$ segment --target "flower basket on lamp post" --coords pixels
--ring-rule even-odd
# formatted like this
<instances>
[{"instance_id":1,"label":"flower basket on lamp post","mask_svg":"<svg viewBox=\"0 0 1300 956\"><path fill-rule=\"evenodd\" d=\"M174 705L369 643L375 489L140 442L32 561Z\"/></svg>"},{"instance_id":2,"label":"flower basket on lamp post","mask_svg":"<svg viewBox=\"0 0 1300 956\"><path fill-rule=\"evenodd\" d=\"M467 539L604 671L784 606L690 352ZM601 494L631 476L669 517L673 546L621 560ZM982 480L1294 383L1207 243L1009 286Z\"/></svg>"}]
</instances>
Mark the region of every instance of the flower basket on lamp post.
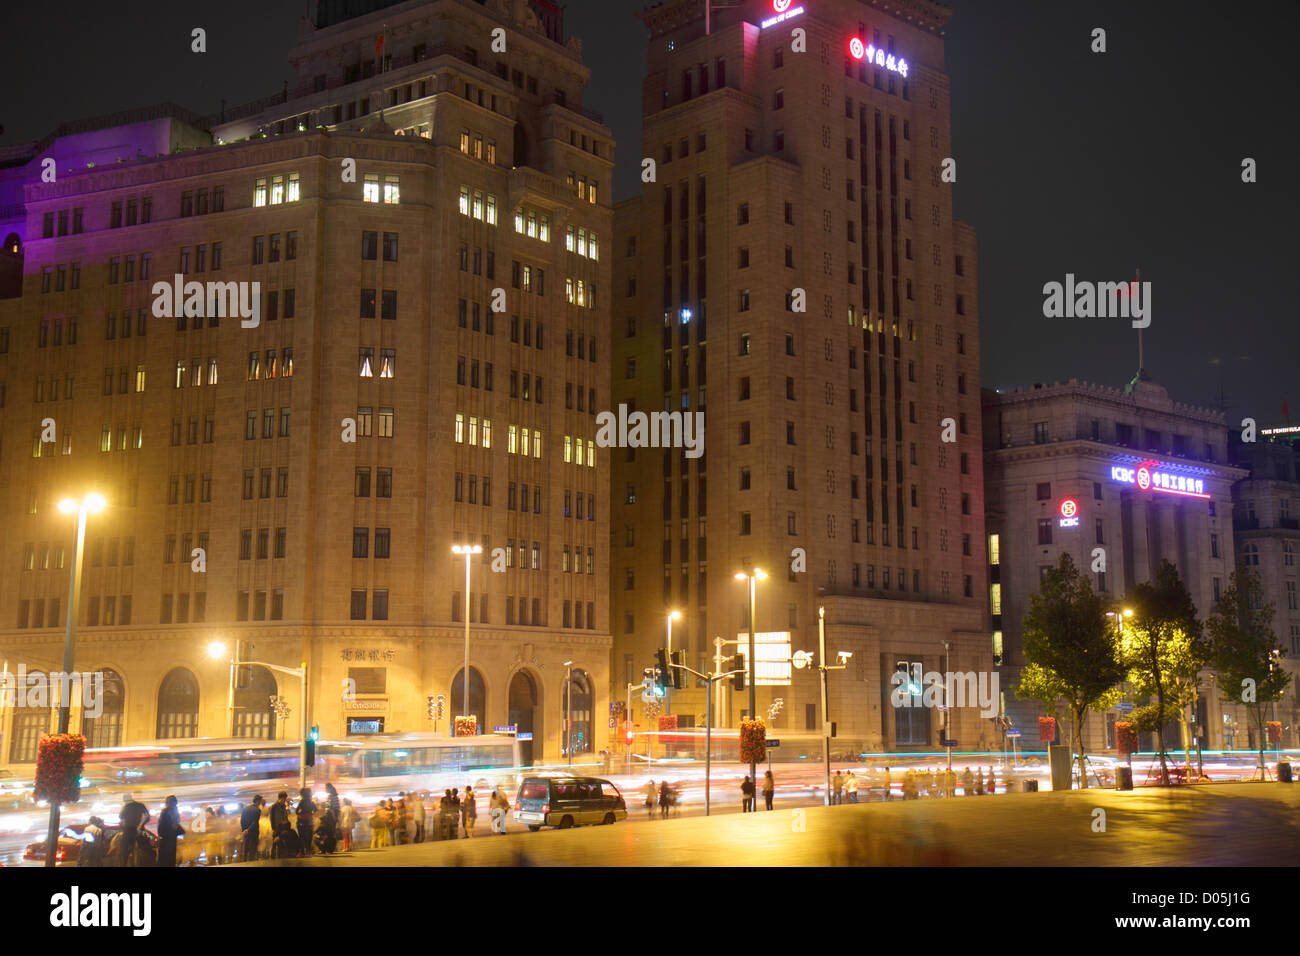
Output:
<instances>
[{"instance_id":1,"label":"flower basket on lamp post","mask_svg":"<svg viewBox=\"0 0 1300 956\"><path fill-rule=\"evenodd\" d=\"M1051 743L1055 742L1057 736L1056 721L1055 717L1038 717L1039 736L1040 742L1046 742Z\"/></svg>"},{"instance_id":2,"label":"flower basket on lamp post","mask_svg":"<svg viewBox=\"0 0 1300 956\"><path fill-rule=\"evenodd\" d=\"M80 735L66 734L44 735L39 743L34 786L34 798L60 804L77 802L80 796L80 780L83 770L83 757L86 739Z\"/></svg>"},{"instance_id":3,"label":"flower basket on lamp post","mask_svg":"<svg viewBox=\"0 0 1300 956\"><path fill-rule=\"evenodd\" d=\"M1132 754L1138 750L1139 742L1138 734L1130 721L1117 721L1115 727L1117 750L1120 756L1127 757L1130 768Z\"/></svg>"},{"instance_id":4,"label":"flower basket on lamp post","mask_svg":"<svg viewBox=\"0 0 1300 956\"><path fill-rule=\"evenodd\" d=\"M477 719L476 715L471 715L467 716L457 716L455 719L455 736L475 736L477 733Z\"/></svg>"},{"instance_id":5,"label":"flower basket on lamp post","mask_svg":"<svg viewBox=\"0 0 1300 956\"><path fill-rule=\"evenodd\" d=\"M755 764L764 762L766 758L765 733L766 729L764 722L760 719L746 719L741 723L739 741L739 759L742 764Z\"/></svg>"}]
</instances>

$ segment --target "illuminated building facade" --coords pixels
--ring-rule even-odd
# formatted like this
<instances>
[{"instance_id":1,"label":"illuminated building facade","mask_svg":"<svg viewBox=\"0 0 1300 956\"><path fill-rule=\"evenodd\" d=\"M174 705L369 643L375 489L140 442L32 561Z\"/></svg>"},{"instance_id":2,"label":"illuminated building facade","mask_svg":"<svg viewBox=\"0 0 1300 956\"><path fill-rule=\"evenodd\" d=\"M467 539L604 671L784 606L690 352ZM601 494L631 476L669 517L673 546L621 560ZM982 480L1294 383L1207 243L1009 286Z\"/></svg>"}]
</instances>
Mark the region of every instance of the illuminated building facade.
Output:
<instances>
[{"instance_id":1,"label":"illuminated building facade","mask_svg":"<svg viewBox=\"0 0 1300 956\"><path fill-rule=\"evenodd\" d=\"M891 703L891 677L899 669L990 671L983 527L975 232L953 218L951 186L940 178L949 149L949 80L943 69L944 7L926 1L892 5L839 0L753 0L710 10L702 0L673 0L641 12L651 36L643 90L644 186L639 197L617 205L612 345L613 401L639 411L704 412L707 443L699 458L678 449L638 448L617 452L613 460L611 583L614 693L638 681L665 638L668 612L680 610L671 642L697 670L711 669L718 637L733 642L749 628L748 588L733 575L755 566L769 573L757 586L756 630L790 635L792 650L817 650L819 605L825 607L827 652L852 651L849 669L830 676L830 718L838 724L835 752L936 749L940 716L931 708ZM775 697L784 700L772 732L821 732L817 671L802 669L788 686L759 686L755 710L765 718ZM969 709L958 712L951 736L972 749L995 739L990 722ZM704 691L688 682L671 706L680 723L704 724ZM726 690L719 723L735 727L749 695ZM649 727L634 694L635 723Z\"/></svg>"},{"instance_id":2,"label":"illuminated building facade","mask_svg":"<svg viewBox=\"0 0 1300 956\"><path fill-rule=\"evenodd\" d=\"M1223 413L1174 402L1163 388L1140 373L1124 391L1076 381L983 393L990 603L995 646L1008 713L1030 747L1036 746L1040 705L1013 695L1025 662L1020 623L1041 578L1067 551L1101 596L1122 608L1124 596L1136 583L1152 579L1163 558L1175 564L1204 622L1234 569L1233 485L1246 473L1229 463ZM1195 726L1208 729L1207 747L1219 747L1236 714L1223 708L1209 672L1205 673ZM1115 710L1088 718L1087 745L1093 752L1115 749L1114 724L1124 713ZM1178 748L1179 731L1166 732L1167 747ZM1150 735L1143 735L1142 750L1150 750Z\"/></svg>"},{"instance_id":3,"label":"illuminated building facade","mask_svg":"<svg viewBox=\"0 0 1300 956\"><path fill-rule=\"evenodd\" d=\"M89 524L77 639L76 669L113 671L111 714L88 728L92 745L228 736L228 659L208 659L208 643L243 641L243 657L293 667L308 661L312 720L326 740L358 733L432 730L426 698L446 695L446 721L461 711L465 566L452 545L481 544L470 584L470 708L485 730L508 723L534 735L525 759L560 756L568 661L578 752L604 747L608 652L607 452L594 450L594 409L608 405L609 244L612 239L610 132L581 103L588 76L576 38L564 42L558 7L434 0L423 4L324 4L289 55L299 74L291 92L207 120L204 147L92 168L60 162L58 183L26 183L21 296L0 301L0 642L10 666L49 669L61 661L72 529L56 500L94 485L110 502ZM301 703L296 679L259 668L236 694L233 728L240 735L295 738ZM170 314L153 286L181 281L236 283L259 305L258 317ZM6 713L3 763L28 764L52 714ZM276 728L270 696L284 696L293 715ZM499 28L510 52L491 52Z\"/></svg>"}]
</instances>

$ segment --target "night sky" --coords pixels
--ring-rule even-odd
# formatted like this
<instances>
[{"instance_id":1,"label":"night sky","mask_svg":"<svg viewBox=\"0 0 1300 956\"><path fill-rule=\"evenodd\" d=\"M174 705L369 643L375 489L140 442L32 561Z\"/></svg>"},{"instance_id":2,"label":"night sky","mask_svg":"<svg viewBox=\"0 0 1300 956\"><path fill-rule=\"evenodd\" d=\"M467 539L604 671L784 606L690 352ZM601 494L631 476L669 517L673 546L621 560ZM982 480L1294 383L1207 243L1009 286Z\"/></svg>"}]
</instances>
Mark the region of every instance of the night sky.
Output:
<instances>
[{"instance_id":1,"label":"night sky","mask_svg":"<svg viewBox=\"0 0 1300 956\"><path fill-rule=\"evenodd\" d=\"M1299 423L1300 309L1295 301L1298 144L1294 39L1300 8L1293 0L1242 5L1185 0L1062 3L1039 0L954 0L946 37L952 100L957 216L979 230L982 381L991 388L1075 378L1119 387L1137 368L1137 334L1124 319L1049 319L1042 317L1043 285L1072 273L1082 281L1131 279L1136 267L1152 285L1152 323L1145 333L1146 369L1178 401L1217 406L1223 394L1231 425L1250 414L1263 424L1280 422L1285 397ZM0 59L9 78L0 112L0 146L40 138L64 121L170 100L204 115L276 92L293 76L285 58L308 0L131 0L131 4L5 0L0 11ZM641 0L568 0L565 29L586 41L585 61L594 74L586 105L603 112L618 141L617 199L636 190L646 33L635 15ZM189 53L189 31L197 25L208 29L208 53ZM1241 183L1242 158L1258 160L1258 183ZM1094 27L1107 29L1107 53L1089 51Z\"/></svg>"}]
</instances>

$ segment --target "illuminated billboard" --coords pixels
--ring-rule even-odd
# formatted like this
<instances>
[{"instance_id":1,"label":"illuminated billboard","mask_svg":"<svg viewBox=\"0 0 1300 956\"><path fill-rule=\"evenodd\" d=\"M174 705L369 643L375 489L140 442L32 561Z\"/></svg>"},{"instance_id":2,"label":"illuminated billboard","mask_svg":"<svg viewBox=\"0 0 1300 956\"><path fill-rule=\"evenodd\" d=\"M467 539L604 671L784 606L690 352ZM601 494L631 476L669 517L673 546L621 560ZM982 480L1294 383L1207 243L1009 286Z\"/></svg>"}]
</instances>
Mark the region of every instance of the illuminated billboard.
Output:
<instances>
[{"instance_id":1,"label":"illuminated billboard","mask_svg":"<svg viewBox=\"0 0 1300 956\"><path fill-rule=\"evenodd\" d=\"M791 634L787 632L756 632L755 641L754 682L756 686L791 686L792 679ZM738 650L743 654L748 654L748 631L738 635L739 645Z\"/></svg>"},{"instance_id":2,"label":"illuminated billboard","mask_svg":"<svg viewBox=\"0 0 1300 956\"><path fill-rule=\"evenodd\" d=\"M1205 479L1191 477L1174 473L1165 466L1155 460L1148 460L1135 466L1127 465L1113 465L1110 470L1111 480L1137 486L1140 490L1208 499L1212 496L1205 491Z\"/></svg>"}]
</instances>

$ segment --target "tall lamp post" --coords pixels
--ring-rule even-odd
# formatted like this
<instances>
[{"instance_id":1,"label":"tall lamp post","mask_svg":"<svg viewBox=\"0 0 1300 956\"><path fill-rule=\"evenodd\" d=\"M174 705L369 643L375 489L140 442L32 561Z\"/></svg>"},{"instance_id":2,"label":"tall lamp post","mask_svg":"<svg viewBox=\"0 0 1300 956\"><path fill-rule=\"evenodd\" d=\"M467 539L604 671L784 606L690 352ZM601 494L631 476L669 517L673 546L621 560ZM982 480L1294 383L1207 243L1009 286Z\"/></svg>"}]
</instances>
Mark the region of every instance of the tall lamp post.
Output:
<instances>
[{"instance_id":1,"label":"tall lamp post","mask_svg":"<svg viewBox=\"0 0 1300 956\"><path fill-rule=\"evenodd\" d=\"M830 806L830 761L829 752L830 724L828 710L828 694L827 671L847 669L847 660L852 657L852 652L838 651L839 665L826 665L826 656L824 626L825 607L819 607L819 636L818 669L820 673L820 683L823 724L822 731L824 774L824 805ZM801 669L809 664L811 655L806 652L798 652L793 659L794 668Z\"/></svg>"},{"instance_id":2,"label":"tall lamp post","mask_svg":"<svg viewBox=\"0 0 1300 956\"><path fill-rule=\"evenodd\" d=\"M463 687L463 714L466 718L470 715L469 700L469 687L470 683L469 664L470 629L470 614L471 604L470 597L471 563L473 555L482 553L482 547L478 545L456 545L452 547L453 553L465 556L465 604L464 621L465 625L464 648ZM453 720L452 736L456 736L455 725Z\"/></svg>"},{"instance_id":3,"label":"tall lamp post","mask_svg":"<svg viewBox=\"0 0 1300 956\"><path fill-rule=\"evenodd\" d=\"M307 763L306 746L308 738L309 721L307 689L307 664L304 660L297 668L262 661L240 660L240 641L236 640L234 653L229 662L231 676L229 701L230 713L230 729L232 738L236 736L234 722L234 693L235 673L240 666L259 666L277 672L299 677L301 698L300 709L301 738L300 743L300 768L299 783L300 789L306 786L306 771ZM226 654L226 646L217 640L208 645L208 656L218 660Z\"/></svg>"},{"instance_id":4,"label":"tall lamp post","mask_svg":"<svg viewBox=\"0 0 1300 956\"><path fill-rule=\"evenodd\" d=\"M568 764L572 766L572 752L573 746L571 724L571 701L572 689L571 678L572 660L566 660L563 664L566 668L566 675L564 695L565 703L565 747L568 757Z\"/></svg>"},{"instance_id":5,"label":"tall lamp post","mask_svg":"<svg viewBox=\"0 0 1300 956\"><path fill-rule=\"evenodd\" d=\"M756 581L765 580L768 575L757 567L748 572L736 572L735 579L739 581L748 581L749 612L748 645L748 711L749 719L754 720L756 713L756 698L754 678L755 674L755 620L756 598ZM755 779L756 763L750 762L750 781Z\"/></svg>"},{"instance_id":6,"label":"tall lamp post","mask_svg":"<svg viewBox=\"0 0 1300 956\"><path fill-rule=\"evenodd\" d=\"M73 669L75 638L75 623L78 611L79 578L84 550L84 540L88 514L101 512L106 506L106 499L97 493L90 493L80 501L70 498L59 501L57 507L62 514L76 514L76 543L70 571L62 673L70 678L60 682L60 703L58 725L58 735L67 735L70 721L71 674ZM52 799L50 803L50 816L44 866L51 867L56 863L60 814L60 804Z\"/></svg>"}]
</instances>

